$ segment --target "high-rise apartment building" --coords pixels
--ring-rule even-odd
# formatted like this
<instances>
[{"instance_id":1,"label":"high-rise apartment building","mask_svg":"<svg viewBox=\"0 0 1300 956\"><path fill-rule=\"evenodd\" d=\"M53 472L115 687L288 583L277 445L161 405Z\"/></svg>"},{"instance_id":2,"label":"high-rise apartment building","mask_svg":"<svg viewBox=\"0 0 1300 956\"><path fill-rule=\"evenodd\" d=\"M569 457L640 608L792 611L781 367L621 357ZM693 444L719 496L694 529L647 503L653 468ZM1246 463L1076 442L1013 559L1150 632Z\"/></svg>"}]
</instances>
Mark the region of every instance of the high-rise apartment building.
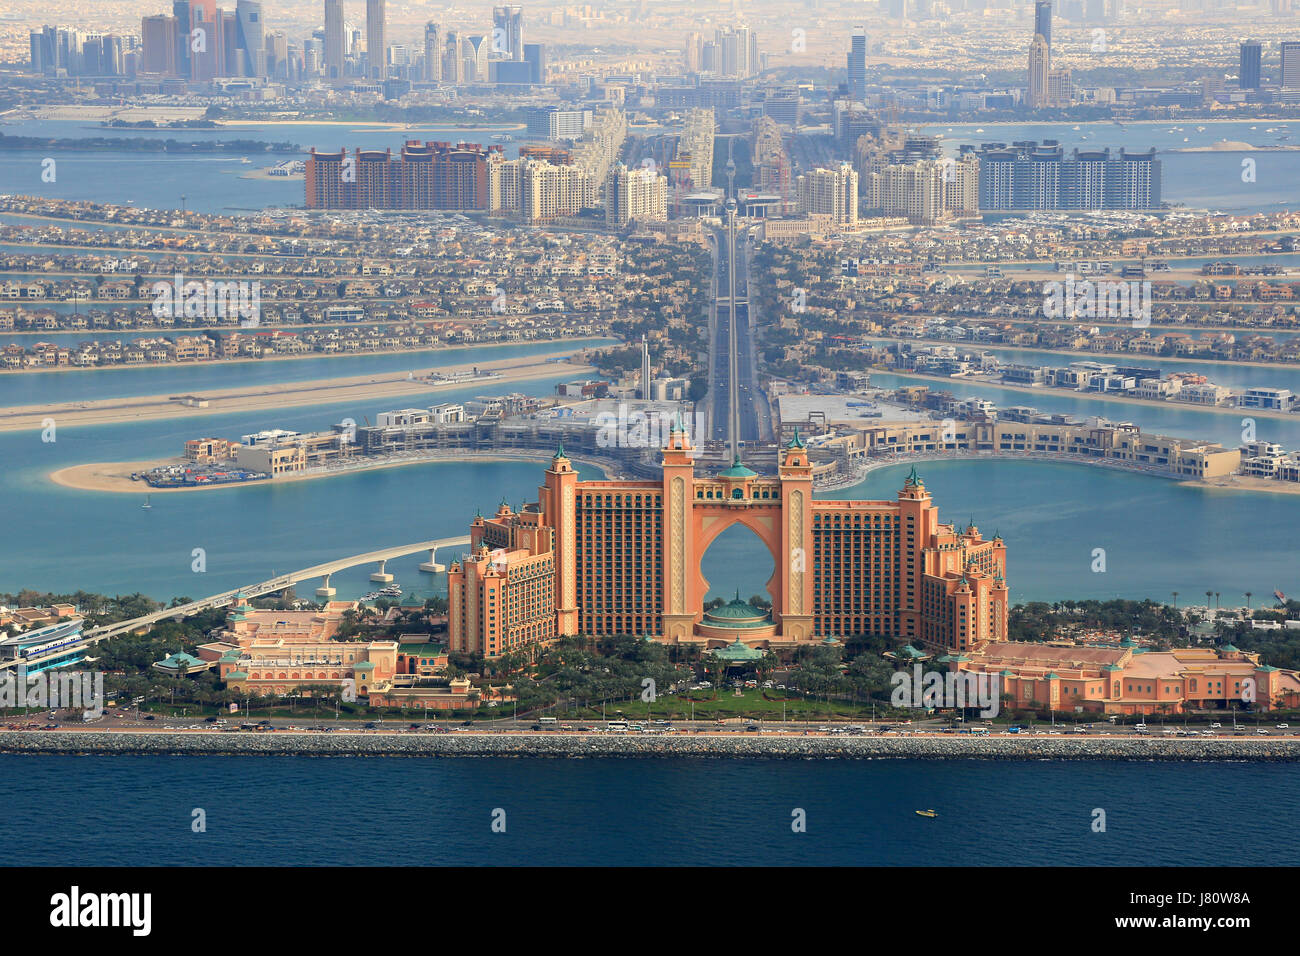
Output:
<instances>
[{"instance_id":1,"label":"high-rise apartment building","mask_svg":"<svg viewBox=\"0 0 1300 956\"><path fill-rule=\"evenodd\" d=\"M479 144L407 141L396 158L390 150L356 150L350 157L345 149L333 154L311 150L306 166L305 203L307 208L333 209L337 208L488 210L488 157L493 151L500 152L501 147L482 148Z\"/></svg>"},{"instance_id":2,"label":"high-rise apartment building","mask_svg":"<svg viewBox=\"0 0 1300 956\"><path fill-rule=\"evenodd\" d=\"M859 176L850 163L843 163L834 168L816 168L799 176L796 183L799 206L802 211L810 215L828 215L834 224L850 229L856 228L858 219Z\"/></svg>"},{"instance_id":3,"label":"high-rise apartment building","mask_svg":"<svg viewBox=\"0 0 1300 956\"><path fill-rule=\"evenodd\" d=\"M424 71L423 78L425 82L438 83L443 80L443 45L440 26L431 20L424 26Z\"/></svg>"},{"instance_id":4,"label":"high-rise apartment building","mask_svg":"<svg viewBox=\"0 0 1300 956\"><path fill-rule=\"evenodd\" d=\"M174 16L157 15L144 17L142 21L142 38L143 52L139 68L142 73L163 76L176 76L178 72L176 57L178 44L177 35L177 21Z\"/></svg>"},{"instance_id":5,"label":"high-rise apartment building","mask_svg":"<svg viewBox=\"0 0 1300 956\"><path fill-rule=\"evenodd\" d=\"M367 74L369 79L382 81L387 78L386 11L385 0L366 0L366 40Z\"/></svg>"},{"instance_id":6,"label":"high-rise apartment building","mask_svg":"<svg viewBox=\"0 0 1300 956\"><path fill-rule=\"evenodd\" d=\"M1261 85L1262 45L1256 41L1245 41L1240 46L1239 86L1240 90L1258 90Z\"/></svg>"},{"instance_id":7,"label":"high-rise apartment building","mask_svg":"<svg viewBox=\"0 0 1300 956\"><path fill-rule=\"evenodd\" d=\"M932 225L956 216L967 217L978 214L979 203L979 160L972 152L966 152L958 159L925 159L914 163L885 165L874 169L865 175L863 190L865 207L888 217L906 217L911 224Z\"/></svg>"},{"instance_id":8,"label":"high-rise apartment building","mask_svg":"<svg viewBox=\"0 0 1300 956\"><path fill-rule=\"evenodd\" d=\"M530 138L555 141L579 139L592 122L593 114L591 110L577 109L563 109L550 107L530 110L527 114L526 131Z\"/></svg>"},{"instance_id":9,"label":"high-rise apartment building","mask_svg":"<svg viewBox=\"0 0 1300 956\"><path fill-rule=\"evenodd\" d=\"M716 131L716 115L713 109L694 108L687 112L683 131L678 138L670 165L670 171L674 184L688 184L695 190L706 188L711 184L714 146Z\"/></svg>"},{"instance_id":10,"label":"high-rise apartment building","mask_svg":"<svg viewBox=\"0 0 1300 956\"><path fill-rule=\"evenodd\" d=\"M697 32L691 32L687 35L684 53L684 70L687 74L700 72L701 68L703 43L701 35Z\"/></svg>"},{"instance_id":11,"label":"high-rise apartment building","mask_svg":"<svg viewBox=\"0 0 1300 956\"><path fill-rule=\"evenodd\" d=\"M860 635L887 635L935 650L963 653L1007 638L1006 546L999 536L986 541L974 525L942 524L928 491L913 470L894 500L814 500L811 462L798 435L781 452L777 477L761 477L738 462L718 475L696 475L694 455L684 430L676 427L663 450L663 477L644 481L582 481L561 448L551 460L536 501L516 512L504 505L491 517L473 519L469 555L449 565L450 649L492 657L562 636L647 635L660 642L711 648L739 642L751 647L791 648ZM771 611L751 608L738 601L714 614L702 610L708 588L699 561L719 534L737 522L751 528L776 559L769 585Z\"/></svg>"},{"instance_id":12,"label":"high-rise apartment building","mask_svg":"<svg viewBox=\"0 0 1300 956\"><path fill-rule=\"evenodd\" d=\"M1280 86L1284 89L1300 89L1300 42L1294 41L1283 41L1281 45L1281 63Z\"/></svg>"},{"instance_id":13,"label":"high-rise apartment building","mask_svg":"<svg viewBox=\"0 0 1300 956\"><path fill-rule=\"evenodd\" d=\"M632 222L661 222L667 220L667 178L653 168L639 168L629 169L621 162L612 169L607 181L605 199L606 223L614 228L621 228Z\"/></svg>"},{"instance_id":14,"label":"high-rise apartment building","mask_svg":"<svg viewBox=\"0 0 1300 956\"><path fill-rule=\"evenodd\" d=\"M1004 144L986 144L979 149L979 206L982 211L1073 209L1155 209L1161 206L1162 167L1153 150L1133 153L1121 148L1116 156L1109 149L1074 150L1068 158L1059 144L1017 143L1009 147Z\"/></svg>"}]
</instances>

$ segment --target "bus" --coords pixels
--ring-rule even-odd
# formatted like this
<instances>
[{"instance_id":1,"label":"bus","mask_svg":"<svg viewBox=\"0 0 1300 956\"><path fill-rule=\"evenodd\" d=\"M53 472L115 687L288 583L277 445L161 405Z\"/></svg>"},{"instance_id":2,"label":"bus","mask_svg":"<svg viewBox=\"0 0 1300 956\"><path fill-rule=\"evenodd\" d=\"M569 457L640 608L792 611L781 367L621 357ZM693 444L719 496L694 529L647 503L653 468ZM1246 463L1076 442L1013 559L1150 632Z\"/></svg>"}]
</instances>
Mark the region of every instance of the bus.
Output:
<instances>
[{"instance_id":1,"label":"bus","mask_svg":"<svg viewBox=\"0 0 1300 956\"><path fill-rule=\"evenodd\" d=\"M557 723L557 718L553 716L544 716L539 718L538 719L538 723L544 725L548 724L553 725Z\"/></svg>"},{"instance_id":2,"label":"bus","mask_svg":"<svg viewBox=\"0 0 1300 956\"><path fill-rule=\"evenodd\" d=\"M613 732L627 732L629 728L627 721L609 721L606 725L606 730Z\"/></svg>"}]
</instances>

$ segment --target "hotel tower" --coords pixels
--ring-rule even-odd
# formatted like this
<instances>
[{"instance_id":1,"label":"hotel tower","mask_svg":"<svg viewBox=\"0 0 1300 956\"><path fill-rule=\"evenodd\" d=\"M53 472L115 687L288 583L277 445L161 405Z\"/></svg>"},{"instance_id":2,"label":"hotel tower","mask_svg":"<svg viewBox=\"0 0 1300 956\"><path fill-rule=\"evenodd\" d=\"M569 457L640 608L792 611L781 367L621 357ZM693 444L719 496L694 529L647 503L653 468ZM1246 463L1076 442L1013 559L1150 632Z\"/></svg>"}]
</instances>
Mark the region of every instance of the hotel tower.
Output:
<instances>
[{"instance_id":1,"label":"hotel tower","mask_svg":"<svg viewBox=\"0 0 1300 956\"><path fill-rule=\"evenodd\" d=\"M661 481L581 481L562 448L553 456L536 500L515 513L504 501L494 516L473 519L469 553L449 567L450 649L493 657L562 636L644 635L663 642L718 646L738 640L752 647L779 648L868 634L898 636L913 644L960 653L1006 638L1008 601L1004 543L998 535L986 541L975 526L941 524L929 493L913 470L894 500L814 500L808 451L798 435L782 450L777 477L762 477L738 461L715 476L697 476L687 433L677 424L664 449ZM725 615L703 613L709 586L701 571L701 558L720 533L735 523L749 527L773 556L774 570L766 584L772 611Z\"/></svg>"}]
</instances>

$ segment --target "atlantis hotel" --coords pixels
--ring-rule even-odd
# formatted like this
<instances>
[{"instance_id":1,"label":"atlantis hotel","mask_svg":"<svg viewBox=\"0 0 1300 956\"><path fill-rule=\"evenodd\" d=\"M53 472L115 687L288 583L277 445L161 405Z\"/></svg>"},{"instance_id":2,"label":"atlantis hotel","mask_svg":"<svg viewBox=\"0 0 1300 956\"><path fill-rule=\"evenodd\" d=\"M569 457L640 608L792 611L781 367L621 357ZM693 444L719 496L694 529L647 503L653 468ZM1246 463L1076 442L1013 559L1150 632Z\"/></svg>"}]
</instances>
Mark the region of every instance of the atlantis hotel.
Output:
<instances>
[{"instance_id":1,"label":"atlantis hotel","mask_svg":"<svg viewBox=\"0 0 1300 956\"><path fill-rule=\"evenodd\" d=\"M867 634L895 636L927 648L957 653L1006 639L1008 603L1004 543L999 536L985 541L976 527L941 524L928 492L913 470L894 500L814 500L808 452L798 435L782 450L777 477L761 477L738 461L715 476L697 476L687 434L677 426L664 449L661 481L581 481L562 448L553 456L536 500L514 513L504 502L493 517L473 519L470 552L449 567L450 649L493 657L563 636L648 636L658 641L716 647L739 641L747 646L778 649ZM704 615L708 586L699 563L712 542L733 523L750 528L771 554L775 568L765 587L772 600L772 611Z\"/></svg>"}]
</instances>

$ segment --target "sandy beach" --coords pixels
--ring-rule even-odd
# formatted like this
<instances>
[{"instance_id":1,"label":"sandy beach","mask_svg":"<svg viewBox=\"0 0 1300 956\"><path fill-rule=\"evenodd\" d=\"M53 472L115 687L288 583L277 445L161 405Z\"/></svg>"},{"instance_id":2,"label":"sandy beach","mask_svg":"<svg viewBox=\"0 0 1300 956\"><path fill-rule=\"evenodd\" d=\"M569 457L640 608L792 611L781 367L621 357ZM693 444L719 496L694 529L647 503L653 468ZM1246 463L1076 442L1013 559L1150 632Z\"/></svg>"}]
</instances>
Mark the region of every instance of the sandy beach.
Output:
<instances>
[{"instance_id":1,"label":"sandy beach","mask_svg":"<svg viewBox=\"0 0 1300 956\"><path fill-rule=\"evenodd\" d=\"M149 461L92 463L64 468L50 473L48 479L61 486L86 491L158 495L216 491L284 484L333 477L339 475L432 463L503 461L519 461L542 462L545 454L525 451L494 450L489 453L471 454L451 450L444 452L433 451L420 456L392 460L380 459L363 459L357 466L286 475L263 481L167 489L150 487L145 482L132 480L130 475L156 467L183 463L184 459L174 458ZM610 477L616 463L575 455L572 460L596 467Z\"/></svg>"},{"instance_id":2,"label":"sandy beach","mask_svg":"<svg viewBox=\"0 0 1300 956\"><path fill-rule=\"evenodd\" d=\"M1182 481L1178 484L1202 488L1210 487L1233 491L1250 491L1293 495L1300 494L1300 483L1240 475L1225 476L1198 480Z\"/></svg>"},{"instance_id":3,"label":"sandy beach","mask_svg":"<svg viewBox=\"0 0 1300 956\"><path fill-rule=\"evenodd\" d=\"M207 390L193 394L209 403L204 408L181 405L178 394L138 396L83 402L11 407L0 410L0 431L44 430L52 419L56 428L114 423L131 420L194 418L245 411L275 410L314 405L369 401L417 395L480 384L486 389L513 382L560 374L581 376L595 370L588 366L546 360L572 354L571 349L532 356L474 363L480 371L499 372L497 377L435 385L419 379L409 380L406 373L376 374L224 390ZM467 364L436 369L441 376L470 372L474 365Z\"/></svg>"}]
</instances>

